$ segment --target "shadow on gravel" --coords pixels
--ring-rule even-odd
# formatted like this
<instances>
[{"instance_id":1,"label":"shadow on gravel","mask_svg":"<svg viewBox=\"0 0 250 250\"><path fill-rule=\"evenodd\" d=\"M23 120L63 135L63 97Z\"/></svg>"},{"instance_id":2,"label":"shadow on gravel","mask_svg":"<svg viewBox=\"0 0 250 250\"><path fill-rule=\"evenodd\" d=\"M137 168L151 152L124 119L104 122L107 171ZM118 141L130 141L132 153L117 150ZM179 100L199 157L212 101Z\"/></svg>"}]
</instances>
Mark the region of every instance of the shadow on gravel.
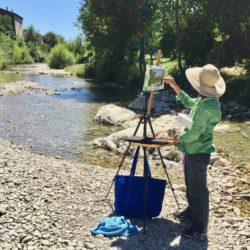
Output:
<instances>
[{"instance_id":1,"label":"shadow on gravel","mask_svg":"<svg viewBox=\"0 0 250 250\"><path fill-rule=\"evenodd\" d=\"M189 239L181 236L182 231L188 227L188 225L181 223L176 223L171 220L160 218L154 218L156 219L147 220L146 225L146 234L141 233L135 236L127 238L120 238L112 243L111 247L115 247L122 250L166 250L170 249L193 250L206 250L208 246L208 240L206 236L203 236L203 238L195 239ZM132 224L141 227L142 225L142 220L135 219L131 219Z\"/></svg>"}]
</instances>

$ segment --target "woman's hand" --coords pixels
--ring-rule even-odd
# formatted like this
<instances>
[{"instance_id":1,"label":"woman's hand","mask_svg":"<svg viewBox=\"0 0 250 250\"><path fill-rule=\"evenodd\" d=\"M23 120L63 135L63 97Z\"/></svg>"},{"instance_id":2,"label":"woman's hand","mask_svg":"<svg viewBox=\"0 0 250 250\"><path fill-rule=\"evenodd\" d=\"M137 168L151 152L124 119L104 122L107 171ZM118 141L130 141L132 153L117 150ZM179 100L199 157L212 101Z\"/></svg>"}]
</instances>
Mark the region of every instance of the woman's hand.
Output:
<instances>
[{"instance_id":1,"label":"woman's hand","mask_svg":"<svg viewBox=\"0 0 250 250\"><path fill-rule=\"evenodd\" d=\"M156 135L157 138L162 139L167 139L170 143L170 145L175 145L179 143L179 136L173 136L173 137L168 135L168 133L161 133L163 132L159 133Z\"/></svg>"},{"instance_id":2,"label":"woman's hand","mask_svg":"<svg viewBox=\"0 0 250 250\"><path fill-rule=\"evenodd\" d=\"M177 95L181 92L181 90L175 81L176 80L172 77L169 76L164 78L164 83L168 84L172 87L170 88L173 88Z\"/></svg>"},{"instance_id":3,"label":"woman's hand","mask_svg":"<svg viewBox=\"0 0 250 250\"><path fill-rule=\"evenodd\" d=\"M168 84L173 88L176 84L175 79L172 77L169 76L164 78L164 83Z\"/></svg>"},{"instance_id":4,"label":"woman's hand","mask_svg":"<svg viewBox=\"0 0 250 250\"><path fill-rule=\"evenodd\" d=\"M179 143L179 136L175 136L172 141L171 144L171 145L175 145Z\"/></svg>"}]
</instances>

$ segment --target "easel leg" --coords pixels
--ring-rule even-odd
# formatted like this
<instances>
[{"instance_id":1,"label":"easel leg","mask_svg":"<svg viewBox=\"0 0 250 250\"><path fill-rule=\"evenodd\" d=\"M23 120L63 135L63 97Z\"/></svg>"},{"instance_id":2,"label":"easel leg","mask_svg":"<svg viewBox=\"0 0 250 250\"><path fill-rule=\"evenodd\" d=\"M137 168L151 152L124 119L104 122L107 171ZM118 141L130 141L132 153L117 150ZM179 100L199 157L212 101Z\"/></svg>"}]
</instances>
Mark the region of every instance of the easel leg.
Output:
<instances>
[{"instance_id":1,"label":"easel leg","mask_svg":"<svg viewBox=\"0 0 250 250\"><path fill-rule=\"evenodd\" d=\"M161 153L160 148L157 148L158 152L159 155L164 169L166 175L169 183L170 187L175 199L178 209L180 209L179 204L176 197L174 190L174 189L171 182L167 171L166 164L165 164ZM150 117L148 117L148 120L151 131L154 136L155 136L155 135L151 121Z\"/></svg>"},{"instance_id":2,"label":"easel leg","mask_svg":"<svg viewBox=\"0 0 250 250\"><path fill-rule=\"evenodd\" d=\"M131 144L130 142L123 156L121 163L119 165L116 173L115 176L118 175L119 172L127 155L131 146ZM133 136L135 136L136 135L141 124L144 119L144 116L141 116L137 126L134 132ZM105 202L112 188L114 183L115 177L114 177L111 184L110 188L109 188L107 193L104 199Z\"/></svg>"},{"instance_id":3,"label":"easel leg","mask_svg":"<svg viewBox=\"0 0 250 250\"><path fill-rule=\"evenodd\" d=\"M147 194L148 178L146 168L147 168L146 164L147 160L146 149L147 148L143 147L143 151L144 157L143 155L144 161L143 178L143 234L146 234L146 218L147 202Z\"/></svg>"},{"instance_id":4,"label":"easel leg","mask_svg":"<svg viewBox=\"0 0 250 250\"><path fill-rule=\"evenodd\" d=\"M174 190L174 189L171 182L166 168L166 164L165 164L160 150L158 147L157 151L158 149L158 153L160 157L163 167L169 183L170 187L176 202L178 209L178 210L180 209L179 204L176 197Z\"/></svg>"}]
</instances>

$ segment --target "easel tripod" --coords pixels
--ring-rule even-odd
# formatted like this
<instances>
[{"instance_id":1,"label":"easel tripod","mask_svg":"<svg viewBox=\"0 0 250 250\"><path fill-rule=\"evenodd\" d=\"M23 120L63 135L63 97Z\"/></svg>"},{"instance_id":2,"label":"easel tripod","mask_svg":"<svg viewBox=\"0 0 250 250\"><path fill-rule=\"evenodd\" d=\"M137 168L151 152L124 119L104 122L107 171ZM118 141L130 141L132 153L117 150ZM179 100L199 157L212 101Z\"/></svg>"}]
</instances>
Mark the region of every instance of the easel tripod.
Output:
<instances>
[{"instance_id":1,"label":"easel tripod","mask_svg":"<svg viewBox=\"0 0 250 250\"><path fill-rule=\"evenodd\" d=\"M161 154L160 147L164 146L169 145L169 141L162 139L155 139L155 133L151 121L150 115L152 106L153 98L153 91L149 92L144 92L145 100L144 112L141 116L137 126L132 137L127 138L127 141L129 141L129 144L123 156L122 160L119 165L115 176L118 174L122 166L132 144L133 145L143 148L143 156L144 164L143 177L145 180L146 176L145 166L147 159L147 148L156 148L158 152L165 174L166 174L169 185L172 192L178 208L179 210L179 204L176 197L173 187L168 174L166 165ZM147 188L147 183L148 182L144 181L144 186L143 199L144 205L143 228L143 233L145 233L146 219L147 196L146 194ZM135 137L141 125L143 123L143 137ZM147 136L147 126L148 124L152 134L152 138ZM112 183L106 195L104 200L106 200L109 194L114 183L114 178Z\"/></svg>"}]
</instances>

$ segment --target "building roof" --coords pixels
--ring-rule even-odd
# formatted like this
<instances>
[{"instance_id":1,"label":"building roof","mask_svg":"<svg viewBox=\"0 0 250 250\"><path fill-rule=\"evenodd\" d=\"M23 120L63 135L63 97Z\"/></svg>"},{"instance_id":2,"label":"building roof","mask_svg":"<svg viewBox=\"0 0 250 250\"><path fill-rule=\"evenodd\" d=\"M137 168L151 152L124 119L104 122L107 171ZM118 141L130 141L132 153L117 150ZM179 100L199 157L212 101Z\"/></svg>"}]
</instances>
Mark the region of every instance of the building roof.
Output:
<instances>
[{"instance_id":1,"label":"building roof","mask_svg":"<svg viewBox=\"0 0 250 250\"><path fill-rule=\"evenodd\" d=\"M0 13L3 14L9 15L12 16L16 16L23 20L23 16L22 18L21 16L17 14L12 11L11 11L4 9L0 8Z\"/></svg>"}]
</instances>

